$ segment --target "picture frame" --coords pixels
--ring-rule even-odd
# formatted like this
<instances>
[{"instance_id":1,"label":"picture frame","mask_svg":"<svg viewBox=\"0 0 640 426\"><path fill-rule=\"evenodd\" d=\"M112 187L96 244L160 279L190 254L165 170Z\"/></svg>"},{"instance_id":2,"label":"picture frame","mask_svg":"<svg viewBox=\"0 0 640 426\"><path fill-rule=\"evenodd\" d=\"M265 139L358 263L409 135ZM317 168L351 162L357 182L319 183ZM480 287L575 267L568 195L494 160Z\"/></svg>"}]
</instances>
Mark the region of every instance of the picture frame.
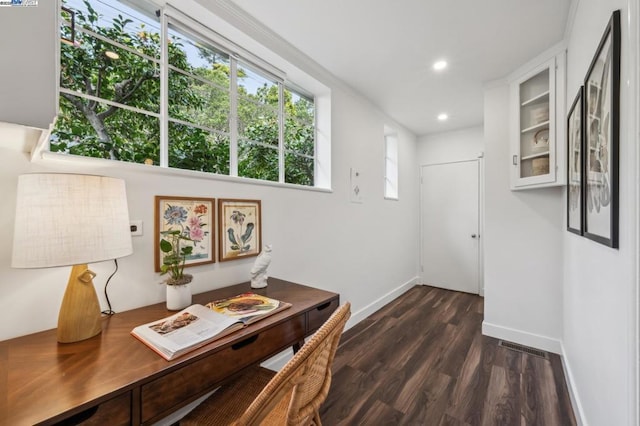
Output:
<instances>
[{"instance_id":1,"label":"picture frame","mask_svg":"<svg viewBox=\"0 0 640 426\"><path fill-rule=\"evenodd\" d=\"M171 196L160 195L155 197L155 216L154 251L155 271L160 273L164 255L160 248L160 242L163 238L161 232L179 230L181 234L190 240L182 240L186 244L190 244L193 248L192 253L186 257L185 267L215 263L215 198Z\"/></svg>"},{"instance_id":2,"label":"picture frame","mask_svg":"<svg viewBox=\"0 0 640 426\"><path fill-rule=\"evenodd\" d=\"M587 238L612 248L618 248L619 218L619 173L618 169L619 157L619 116L620 94L620 10L613 12L586 75L584 83L584 145L583 194L583 235Z\"/></svg>"},{"instance_id":3,"label":"picture frame","mask_svg":"<svg viewBox=\"0 0 640 426\"><path fill-rule=\"evenodd\" d=\"M261 201L257 200L229 199L218 199L218 221L219 225L218 230L220 236L219 241L219 260L220 262L256 256L261 252L262 240Z\"/></svg>"},{"instance_id":4,"label":"picture frame","mask_svg":"<svg viewBox=\"0 0 640 426\"><path fill-rule=\"evenodd\" d=\"M581 86L570 108L567 118L567 230L578 235L583 235L583 193L584 191L582 178L584 166L584 120L583 116L584 108L584 103L583 86Z\"/></svg>"}]
</instances>

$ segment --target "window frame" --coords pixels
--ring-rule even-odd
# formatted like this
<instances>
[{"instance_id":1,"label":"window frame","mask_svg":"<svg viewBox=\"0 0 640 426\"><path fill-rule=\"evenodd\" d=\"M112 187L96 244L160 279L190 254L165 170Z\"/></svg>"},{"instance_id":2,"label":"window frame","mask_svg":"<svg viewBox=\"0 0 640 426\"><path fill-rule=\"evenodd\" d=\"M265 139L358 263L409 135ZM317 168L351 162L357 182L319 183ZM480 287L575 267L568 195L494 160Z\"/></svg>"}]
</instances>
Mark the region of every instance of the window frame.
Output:
<instances>
[{"instance_id":1,"label":"window frame","mask_svg":"<svg viewBox=\"0 0 640 426\"><path fill-rule=\"evenodd\" d=\"M118 43L114 40L104 41L121 48L132 51L140 56L160 65L160 88L159 113L144 110L86 94L81 94L84 98L96 100L138 113L148 115L158 119L160 124L159 161L157 168L188 173L203 173L216 178L233 179L237 178L251 181L310 189L330 190L330 185L318 182L319 159L318 154L318 106L317 97L309 91L287 81L285 73L235 44L169 4L159 7L158 15L161 41L159 58L152 58ZM231 69L229 95L230 99L229 112L229 175L184 168L169 167L169 126L171 122L182 124L220 133L225 133L218 129L213 129L195 122L191 123L172 119L169 113L169 75L173 67L169 65L168 47L167 42L170 38L169 25L177 27L181 35L195 38L228 55ZM238 176L238 142L241 138L238 126L238 78L237 73L240 63L245 63L254 71L266 78L274 78L278 86L279 99L278 106L278 181L274 181ZM287 149L285 141L285 102L284 93L287 90L313 103L313 155ZM288 152L313 160L313 180L311 185L291 183L286 182L286 168L285 159ZM75 157L83 161L92 159L98 161L105 160L95 157L53 152L45 148L45 157ZM116 165L136 165L148 167L142 163L115 160L107 160ZM69 90L62 87L59 78L57 82L58 94ZM62 2L56 16L62 26ZM191 77L199 77L188 72L177 71ZM76 26L75 31L90 32ZM61 67L61 58L56 65ZM143 6L138 11L148 9Z\"/></svg>"}]
</instances>

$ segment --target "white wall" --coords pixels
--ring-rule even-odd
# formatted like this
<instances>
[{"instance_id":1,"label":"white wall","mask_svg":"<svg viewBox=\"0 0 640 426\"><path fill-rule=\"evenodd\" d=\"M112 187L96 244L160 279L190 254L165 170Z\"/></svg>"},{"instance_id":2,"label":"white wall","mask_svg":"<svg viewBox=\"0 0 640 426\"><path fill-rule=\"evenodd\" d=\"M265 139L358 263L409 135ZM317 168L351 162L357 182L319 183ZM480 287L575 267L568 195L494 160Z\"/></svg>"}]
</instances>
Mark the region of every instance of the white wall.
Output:
<instances>
[{"instance_id":1,"label":"white wall","mask_svg":"<svg viewBox=\"0 0 640 426\"><path fill-rule=\"evenodd\" d=\"M484 273L485 303L484 334L559 353L562 334L562 241L563 205L562 188L547 188L516 192L510 190L509 121L509 86L504 82L486 88L484 107L485 171Z\"/></svg>"},{"instance_id":2,"label":"white wall","mask_svg":"<svg viewBox=\"0 0 640 426\"><path fill-rule=\"evenodd\" d=\"M621 68L620 166L620 250L611 249L568 232L563 232L564 258L564 351L573 392L578 404L584 425L638 425L638 397L637 393L638 379L637 325L638 305L637 257L638 229L638 148L637 121L638 79L637 75L638 47L638 2L622 0L581 0L577 4L575 18L568 34L567 103L573 100L583 80L613 10L622 9Z\"/></svg>"},{"instance_id":3,"label":"white wall","mask_svg":"<svg viewBox=\"0 0 640 426\"><path fill-rule=\"evenodd\" d=\"M274 246L270 275L337 292L354 306L351 325L417 282L419 237L418 228L419 195L415 137L366 101L321 69L315 70L307 60L299 66L314 75L332 90L332 193L217 180L197 173L173 173L138 165L126 165L97 160L63 161L48 159L31 163L23 148L38 134L24 128L0 123L0 190L5 214L0 215L0 227L8 238L0 247L0 321L0 340L54 327L69 272L68 268L42 269L14 269L10 267L17 178L19 174L42 171L67 171L100 174L124 178L127 184L130 218L144 221L144 236L133 238L134 254L120 260L120 270L108 286L114 310L121 311L165 300L164 289L153 267L153 195L172 195L262 199L263 219L263 242ZM189 268L194 275L194 292L200 292L248 280L253 258ZM391 124L398 131L399 159L399 201L383 200L384 124ZM359 168L364 196L363 204L352 204L349 199L349 171L351 167ZM94 281L103 304L102 287L113 266L112 261L91 265L99 275ZM294 51L282 43L284 55ZM295 62L297 57L291 55L285 59ZM34 29L34 37L43 36Z\"/></svg>"},{"instance_id":4,"label":"white wall","mask_svg":"<svg viewBox=\"0 0 640 426\"><path fill-rule=\"evenodd\" d=\"M43 61L54 63L57 55L58 31L56 18L59 1L49 0L40 2L37 7L3 7L0 16L0 50L4 58L10 58L11 66L6 66L10 61L3 61L3 66L0 66L0 121L4 121L43 128L52 122L57 110L57 94L55 90L57 75L52 72L43 72L42 65ZM42 37L32 37L35 28Z\"/></svg>"},{"instance_id":5,"label":"white wall","mask_svg":"<svg viewBox=\"0 0 640 426\"><path fill-rule=\"evenodd\" d=\"M458 130L425 135L418 138L417 152L418 164L421 165L442 163L465 160L476 159L480 153L484 152L484 137L482 125Z\"/></svg>"}]
</instances>

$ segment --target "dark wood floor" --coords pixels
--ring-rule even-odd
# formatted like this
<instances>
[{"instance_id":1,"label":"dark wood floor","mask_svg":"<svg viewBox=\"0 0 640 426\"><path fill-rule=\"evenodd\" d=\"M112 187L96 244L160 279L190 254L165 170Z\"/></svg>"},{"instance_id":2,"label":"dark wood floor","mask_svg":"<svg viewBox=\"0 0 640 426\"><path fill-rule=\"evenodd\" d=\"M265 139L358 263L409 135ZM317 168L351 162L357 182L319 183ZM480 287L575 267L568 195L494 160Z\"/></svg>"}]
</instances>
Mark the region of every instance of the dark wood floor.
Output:
<instances>
[{"instance_id":1,"label":"dark wood floor","mask_svg":"<svg viewBox=\"0 0 640 426\"><path fill-rule=\"evenodd\" d=\"M325 425L512 425L571 426L575 423L559 356L553 354L547 359L498 346L498 340L480 335L483 316L483 299L477 296L425 286L417 286L343 334L333 367L333 382L327 399L321 409L321 419Z\"/></svg>"}]
</instances>

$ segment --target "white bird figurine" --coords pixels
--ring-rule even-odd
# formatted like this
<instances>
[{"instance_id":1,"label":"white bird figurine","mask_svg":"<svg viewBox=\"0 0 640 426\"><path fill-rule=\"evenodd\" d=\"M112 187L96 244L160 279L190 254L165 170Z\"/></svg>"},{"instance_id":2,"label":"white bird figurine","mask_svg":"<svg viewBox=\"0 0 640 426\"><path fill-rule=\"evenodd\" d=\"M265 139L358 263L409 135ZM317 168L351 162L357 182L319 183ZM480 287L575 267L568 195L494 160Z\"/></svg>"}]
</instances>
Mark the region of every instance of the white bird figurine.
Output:
<instances>
[{"instance_id":1,"label":"white bird figurine","mask_svg":"<svg viewBox=\"0 0 640 426\"><path fill-rule=\"evenodd\" d=\"M251 276L251 288L263 288L267 286L267 269L271 261L271 257L272 245L265 245L261 253L258 255L250 272Z\"/></svg>"}]
</instances>

